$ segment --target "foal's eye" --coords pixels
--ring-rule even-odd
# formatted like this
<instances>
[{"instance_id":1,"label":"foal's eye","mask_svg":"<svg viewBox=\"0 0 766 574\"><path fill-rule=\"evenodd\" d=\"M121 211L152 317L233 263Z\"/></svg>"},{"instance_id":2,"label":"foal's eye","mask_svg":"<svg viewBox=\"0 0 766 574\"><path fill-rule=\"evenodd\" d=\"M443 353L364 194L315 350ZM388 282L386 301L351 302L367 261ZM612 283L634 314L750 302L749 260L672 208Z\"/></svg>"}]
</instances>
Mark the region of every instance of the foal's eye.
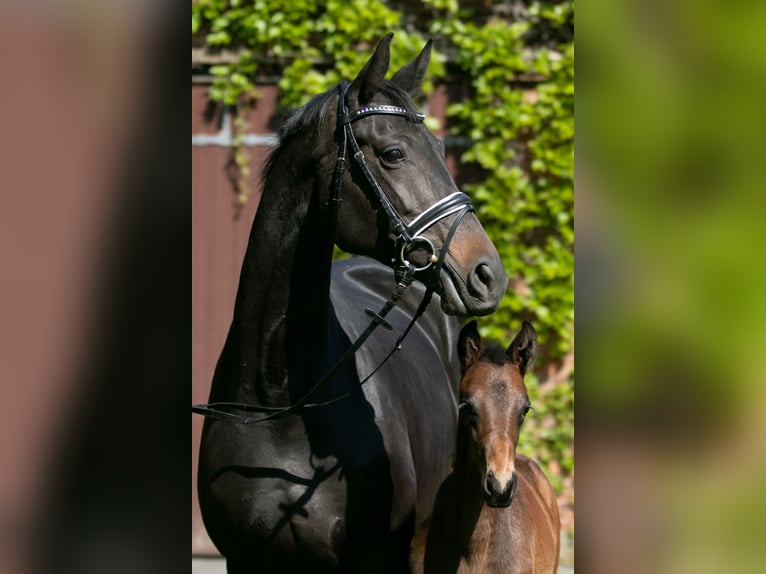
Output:
<instances>
[{"instance_id":1,"label":"foal's eye","mask_svg":"<svg viewBox=\"0 0 766 574\"><path fill-rule=\"evenodd\" d=\"M466 402L462 402L459 406L460 411L460 415L463 421L475 429L478 425L478 415L475 410L471 404Z\"/></svg>"},{"instance_id":2,"label":"foal's eye","mask_svg":"<svg viewBox=\"0 0 766 574\"><path fill-rule=\"evenodd\" d=\"M393 148L382 152L381 156L384 161L388 163L398 163L404 161L404 155L402 151L398 148Z\"/></svg>"},{"instance_id":3,"label":"foal's eye","mask_svg":"<svg viewBox=\"0 0 766 574\"><path fill-rule=\"evenodd\" d=\"M532 408L531 406L526 406L521 412L519 416L519 424L523 423L527 414Z\"/></svg>"}]
</instances>

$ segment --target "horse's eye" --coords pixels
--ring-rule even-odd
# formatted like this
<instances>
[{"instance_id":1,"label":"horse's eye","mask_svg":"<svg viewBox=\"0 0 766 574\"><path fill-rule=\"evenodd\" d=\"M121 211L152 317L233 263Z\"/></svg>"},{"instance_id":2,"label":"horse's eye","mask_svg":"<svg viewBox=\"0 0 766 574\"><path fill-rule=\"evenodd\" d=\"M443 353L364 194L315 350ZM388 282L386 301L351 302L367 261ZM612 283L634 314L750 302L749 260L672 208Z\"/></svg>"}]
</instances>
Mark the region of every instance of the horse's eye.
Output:
<instances>
[{"instance_id":1,"label":"horse's eye","mask_svg":"<svg viewBox=\"0 0 766 574\"><path fill-rule=\"evenodd\" d=\"M388 163L398 163L404 160L404 155L399 148L394 148L384 151L381 155L383 160Z\"/></svg>"}]
</instances>

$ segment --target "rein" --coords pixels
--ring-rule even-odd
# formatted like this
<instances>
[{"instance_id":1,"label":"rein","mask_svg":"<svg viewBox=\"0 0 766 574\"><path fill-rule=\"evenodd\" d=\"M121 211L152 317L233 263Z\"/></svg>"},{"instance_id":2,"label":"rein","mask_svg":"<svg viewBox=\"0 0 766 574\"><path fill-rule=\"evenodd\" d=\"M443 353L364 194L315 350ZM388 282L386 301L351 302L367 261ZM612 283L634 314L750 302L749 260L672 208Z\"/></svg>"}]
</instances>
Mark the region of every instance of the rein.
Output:
<instances>
[{"instance_id":1,"label":"rein","mask_svg":"<svg viewBox=\"0 0 766 574\"><path fill-rule=\"evenodd\" d=\"M404 108L391 105L366 105L349 115L345 101L349 84L342 84L339 90L337 129L342 130L333 178L332 194L328 203L331 245L336 244L338 237L338 213L341 202L342 183L346 162L347 148L350 143L354 158L396 233L399 258L392 261L398 286L378 313L366 308L365 313L371 320L367 327L329 370L297 402L285 407L268 407L243 403L223 402L192 405L192 412L215 420L243 424L258 423L285 417L300 410L325 406L341 401L360 389L391 357L395 352L402 349L404 340L431 300L434 290L430 284L415 314L388 354L353 390L325 402L309 403L310 398L350 360L379 325L391 331L392 327L384 318L395 307L408 287L413 283L415 273L426 270L433 265L436 276L440 274L449 245L463 217L474 209L470 198L462 192L455 192L436 202L407 224L390 201L369 169L364 156L354 136L351 123L371 115L397 115L421 124L425 118L424 114L410 112ZM438 257L432 242L421 234L442 219L458 213L451 226ZM406 255L418 246L423 246L429 253L425 264L419 267L406 259ZM228 410L265 414L260 418L234 413Z\"/></svg>"}]
</instances>

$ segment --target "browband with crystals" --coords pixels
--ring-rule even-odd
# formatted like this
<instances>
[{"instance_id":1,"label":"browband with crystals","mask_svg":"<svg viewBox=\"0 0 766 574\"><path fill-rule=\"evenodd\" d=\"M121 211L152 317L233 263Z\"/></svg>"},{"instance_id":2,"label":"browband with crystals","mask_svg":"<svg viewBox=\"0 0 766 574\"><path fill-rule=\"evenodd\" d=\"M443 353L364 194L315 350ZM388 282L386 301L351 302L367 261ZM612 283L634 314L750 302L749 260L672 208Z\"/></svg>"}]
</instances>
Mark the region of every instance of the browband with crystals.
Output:
<instances>
[{"instance_id":1,"label":"browband with crystals","mask_svg":"<svg viewBox=\"0 0 766 574\"><path fill-rule=\"evenodd\" d=\"M373 104L363 106L351 114L341 118L340 124L343 125L353 122L369 115L378 114L382 114L399 115L405 117L411 121L418 122L423 122L426 115L419 113L413 113L402 107L390 105L379 105Z\"/></svg>"}]
</instances>

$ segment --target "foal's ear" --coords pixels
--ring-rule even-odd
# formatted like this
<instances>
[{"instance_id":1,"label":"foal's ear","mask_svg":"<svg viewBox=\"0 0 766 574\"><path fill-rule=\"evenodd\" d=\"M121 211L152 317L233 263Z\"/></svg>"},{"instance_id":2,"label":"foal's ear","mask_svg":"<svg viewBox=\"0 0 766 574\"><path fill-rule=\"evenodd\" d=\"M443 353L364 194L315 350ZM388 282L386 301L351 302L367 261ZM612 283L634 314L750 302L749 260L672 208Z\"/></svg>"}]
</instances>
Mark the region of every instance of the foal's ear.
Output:
<instances>
[{"instance_id":1,"label":"foal's ear","mask_svg":"<svg viewBox=\"0 0 766 574\"><path fill-rule=\"evenodd\" d=\"M458 353L460 361L461 370L461 374L465 374L470 367L477 362L483 353L483 345L482 340L477 328L477 322L474 320L465 325L462 329L459 335L458 346Z\"/></svg>"},{"instance_id":2,"label":"foal's ear","mask_svg":"<svg viewBox=\"0 0 766 574\"><path fill-rule=\"evenodd\" d=\"M414 99L420 95L424 78L429 64L432 44L432 40L428 40L425 46L418 56L400 69L392 76L391 82L404 90Z\"/></svg>"},{"instance_id":3,"label":"foal's ear","mask_svg":"<svg viewBox=\"0 0 766 574\"><path fill-rule=\"evenodd\" d=\"M383 84L390 62L390 44L394 33L389 33L379 43L374 54L372 55L363 68L351 84L349 92L358 92L358 100L360 104L368 103Z\"/></svg>"},{"instance_id":4,"label":"foal's ear","mask_svg":"<svg viewBox=\"0 0 766 574\"><path fill-rule=\"evenodd\" d=\"M536 332L532 325L527 321L523 321L522 327L506 351L506 354L512 363L518 366L522 376L526 374L532 368L534 361L537 348Z\"/></svg>"}]
</instances>

